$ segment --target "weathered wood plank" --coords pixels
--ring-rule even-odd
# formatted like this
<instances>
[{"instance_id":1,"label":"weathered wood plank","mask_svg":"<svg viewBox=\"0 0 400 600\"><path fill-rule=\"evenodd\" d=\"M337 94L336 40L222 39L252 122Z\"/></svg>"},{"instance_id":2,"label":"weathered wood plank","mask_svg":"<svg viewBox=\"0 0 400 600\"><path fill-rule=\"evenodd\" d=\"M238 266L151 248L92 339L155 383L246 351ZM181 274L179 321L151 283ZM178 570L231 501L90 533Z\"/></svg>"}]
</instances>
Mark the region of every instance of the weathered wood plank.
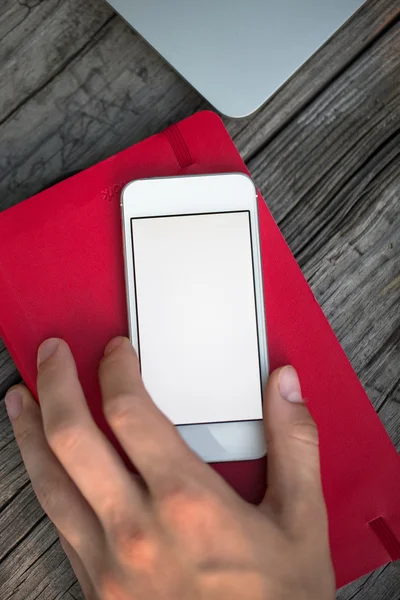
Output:
<instances>
[{"instance_id":1,"label":"weathered wood plank","mask_svg":"<svg viewBox=\"0 0 400 600\"><path fill-rule=\"evenodd\" d=\"M78 53L83 51L96 33L114 16L113 10L104 2L94 0L61 2L57 0L34 0L30 2L18 2L8 0L0 15L0 60L2 80L0 98L0 124L4 121L33 94L54 78Z\"/></svg>"},{"instance_id":2,"label":"weathered wood plank","mask_svg":"<svg viewBox=\"0 0 400 600\"><path fill-rule=\"evenodd\" d=\"M0 138L3 149L0 153L0 206L4 208L34 193L51 183L55 178L85 167L161 129L170 122L186 116L206 105L196 92L169 68L157 54L118 17L108 20L108 11L97 13L99 32L86 44L91 28L91 8L92 0L79 16L83 39L63 23L62 30L67 27L62 44L71 48L71 52L62 46L51 77L47 79L47 70L38 65L33 67L33 79L41 84L38 91L16 94L20 106L0 127ZM268 136L258 132L276 121L276 127L280 127L322 88L370 42L392 18L395 11L395 2L391 0L369 0L357 16L350 21L338 38L334 38L313 60L296 74L285 93L281 93L265 106L251 126L248 140L243 137L249 120L227 122L244 156L250 156ZM58 43L57 27L47 26L46 35L42 35L44 29L36 21L39 48L44 45L43 54L50 52L48 45ZM61 18L53 5L53 21L59 22ZM1 79L12 81L0 66ZM77 0L67 3L72 15ZM35 17L36 6L26 18L27 22ZM26 74L22 63L19 72Z\"/></svg>"},{"instance_id":3,"label":"weathered wood plank","mask_svg":"<svg viewBox=\"0 0 400 600\"><path fill-rule=\"evenodd\" d=\"M304 108L345 69L349 66L354 59L365 51L373 41L384 29L389 27L399 17L400 9L399 3L395 0L368 0L360 9L356 15L352 18L271 98L262 109L251 118L246 120L226 121L228 128L233 136L244 158L248 160L253 156L294 117ZM259 75L268 77L268 73Z\"/></svg>"},{"instance_id":4,"label":"weathered wood plank","mask_svg":"<svg viewBox=\"0 0 400 600\"><path fill-rule=\"evenodd\" d=\"M400 287L392 284L397 281L400 270L400 253L398 232L400 220L400 205L398 201L398 190L400 185L399 164L390 163L376 178L374 185L364 191L363 201L365 213L356 215L347 212L346 218L354 223L346 233L342 230L334 234L327 232L328 241L318 254L318 264L314 258L308 261L304 267L314 292L346 352L389 434L400 452L400 375L398 367L400 363L400 317L398 309L400 302ZM392 410L388 414L388 402ZM382 194L387 195L382 203Z\"/></svg>"},{"instance_id":5,"label":"weathered wood plank","mask_svg":"<svg viewBox=\"0 0 400 600\"><path fill-rule=\"evenodd\" d=\"M387 431L400 454L400 380L398 377L394 384L394 388L390 393L389 397L379 411L379 415ZM392 361L391 366L400 364L400 351L397 351L395 358L396 362Z\"/></svg>"},{"instance_id":6,"label":"weathered wood plank","mask_svg":"<svg viewBox=\"0 0 400 600\"><path fill-rule=\"evenodd\" d=\"M163 128L170 122L180 119L204 105L204 101L153 52L149 50L148 45L120 19L114 19L105 25L89 46L76 58L69 62L63 70L33 96L0 127L0 208L5 208L49 185L56 178L62 177L71 171L80 170Z\"/></svg>"},{"instance_id":7,"label":"weathered wood plank","mask_svg":"<svg viewBox=\"0 0 400 600\"><path fill-rule=\"evenodd\" d=\"M45 515L37 500L24 467L22 461L5 408L5 402L0 400L0 430L1 434L0 443L0 563L29 533L36 526L42 521Z\"/></svg>"},{"instance_id":8,"label":"weathered wood plank","mask_svg":"<svg viewBox=\"0 0 400 600\"><path fill-rule=\"evenodd\" d=\"M54 527L48 519L44 519L1 563L0 580L0 597L5 600L11 597L15 600L33 600L47 587L50 580L53 588L49 590L52 600L56 595L54 591L58 585L58 581L63 579L63 574L70 569L58 541L58 536ZM70 573L68 583L65 587L65 580L61 583L65 592L72 583Z\"/></svg>"},{"instance_id":9,"label":"weathered wood plank","mask_svg":"<svg viewBox=\"0 0 400 600\"><path fill-rule=\"evenodd\" d=\"M323 93L314 102L286 127L284 131L250 162L249 166L275 217L282 226L287 240L301 262L308 256L318 251L317 240L310 246L309 239L317 238L323 244L325 237L324 228L334 219L344 217L339 209L351 210L350 199L340 204L336 198L346 184L346 178L359 171L362 167L396 131L400 114L400 24L398 23L372 46L369 52L356 61ZM365 179L364 175L359 181L358 193L353 202L361 195L370 178ZM307 250L301 251L306 244Z\"/></svg>"},{"instance_id":10,"label":"weathered wood plank","mask_svg":"<svg viewBox=\"0 0 400 600\"><path fill-rule=\"evenodd\" d=\"M399 285L399 219L400 204L398 200L400 143L396 131L400 113L399 25L396 25L376 42L367 55L361 57L250 163L252 172L284 234L301 265L316 295L376 407L381 405L388 390L395 390L399 375L396 371L396 357L399 351Z\"/></svg>"},{"instance_id":11,"label":"weathered wood plank","mask_svg":"<svg viewBox=\"0 0 400 600\"><path fill-rule=\"evenodd\" d=\"M27 482L25 486L18 493L9 504L0 511L0 530L1 534L0 541L0 562L40 523L44 517L44 512L40 506L33 491L32 486Z\"/></svg>"},{"instance_id":12,"label":"weathered wood plank","mask_svg":"<svg viewBox=\"0 0 400 600\"><path fill-rule=\"evenodd\" d=\"M60 600L85 600L84 596L78 583L74 583L68 591L68 592L60 597Z\"/></svg>"},{"instance_id":13,"label":"weathered wood plank","mask_svg":"<svg viewBox=\"0 0 400 600\"><path fill-rule=\"evenodd\" d=\"M255 126L245 135L233 122L229 125L247 156L253 156L257 147L263 150L249 164L303 269L395 443L400 445L398 360L399 354L399 322L395 310L399 303L398 192L399 157L394 124L398 120L399 100L394 88L398 81L394 51L398 51L398 35L393 27L299 115L289 110L282 123L273 121L269 129L267 105L263 111L264 127L261 137L253 137ZM124 44L117 45L117 18L102 28L93 45L89 44L34 95L0 127L0 141L13 142L13 135L21 126L32 141L23 145L25 135L21 134L12 147L11 162L0 162L0 193L6 207L46 185L52 178L93 162L191 112L203 101L173 73L124 26L119 26L118 34L131 40L124 56ZM0 572L0 598L81 600L78 587L57 543L54 531L35 502L4 409L4 402L0 401L0 532L2 523L7 536L0 546L0 555L7 555ZM341 591L337 597L341 600L359 599L398 600L399 564L384 568ZM376 22L390 19L395 2L370 2ZM6 357L6 367L0 366L0 386L4 372L7 381L19 378ZM264 148L265 140L272 138L290 118L293 122ZM131 70L125 71L131 53L145 62L135 62ZM133 71L142 83L135 79L133 95L123 96L131 85ZM15 541L20 543L14 548L10 526L15 518ZM120 70L115 69L115 55L119 58ZM25 524L17 517L24 511ZM373 62L373 69L368 70L368 60ZM7 355L0 349L0 361ZM305 98L300 95L298 108Z\"/></svg>"},{"instance_id":14,"label":"weathered wood plank","mask_svg":"<svg viewBox=\"0 0 400 600\"><path fill-rule=\"evenodd\" d=\"M8 417L6 413L4 400L0 398L0 451L14 439L13 433L10 424ZM1 503L0 506L1 509Z\"/></svg>"},{"instance_id":15,"label":"weathered wood plank","mask_svg":"<svg viewBox=\"0 0 400 600\"><path fill-rule=\"evenodd\" d=\"M399 199L400 179L400 140L397 133L400 107L399 33L397 25L344 73L250 163L250 168L285 236L298 259L316 295L376 408L392 440L400 451L400 399L398 366L400 362L400 316L398 310L400 303L400 252L399 243L400 207ZM398 599L399 564L389 566L341 591L337 598L373 598Z\"/></svg>"},{"instance_id":16,"label":"weathered wood plank","mask_svg":"<svg viewBox=\"0 0 400 600\"><path fill-rule=\"evenodd\" d=\"M20 379L19 374L3 342L0 338L0 398L4 395L8 388L17 383ZM0 448L2 443L0 438Z\"/></svg>"},{"instance_id":17,"label":"weathered wood plank","mask_svg":"<svg viewBox=\"0 0 400 600\"><path fill-rule=\"evenodd\" d=\"M2 509L0 504L0 597L5 600L9 598L25 600L51 600L62 597L67 599L70 592L70 600L79 600L83 599L79 586L76 582L75 576L57 540L57 535L54 528L45 515L37 500L27 476L25 476L26 481L24 485L18 489L12 499ZM0 465L8 460L0 453ZM15 445L12 455L17 457L19 452ZM16 570L14 564L16 560L20 568ZM1 471L0 480L4 480ZM34 545L35 552L31 552ZM64 590L70 590L67 594ZM5 479L9 480L6 474Z\"/></svg>"},{"instance_id":18,"label":"weathered wood plank","mask_svg":"<svg viewBox=\"0 0 400 600\"><path fill-rule=\"evenodd\" d=\"M0 451L0 511L16 496L27 483L29 479L26 472L9 424L4 419L1 423L1 435L5 440L4 444ZM0 411L5 412L3 399L0 403Z\"/></svg>"},{"instance_id":19,"label":"weathered wood plank","mask_svg":"<svg viewBox=\"0 0 400 600\"><path fill-rule=\"evenodd\" d=\"M31 591L31 586L25 583L17 591L12 594L12 600L56 600L62 598L68 589L76 590L80 590L70 564L58 542L56 542L54 546L47 551L40 560L45 560L46 564L45 570L39 567L36 574L38 584L36 589ZM80 596L76 593L76 598L83 597L82 592Z\"/></svg>"},{"instance_id":20,"label":"weathered wood plank","mask_svg":"<svg viewBox=\"0 0 400 600\"><path fill-rule=\"evenodd\" d=\"M337 600L398 600L399 596L400 566L400 561L385 566L349 585L338 592L337 596Z\"/></svg>"},{"instance_id":21,"label":"weathered wood plank","mask_svg":"<svg viewBox=\"0 0 400 600\"><path fill-rule=\"evenodd\" d=\"M319 249L318 257L306 261L304 268L312 281L313 287L331 321L347 315L365 314L359 303L369 303L369 297L376 298L382 290L387 294L398 293L392 279L391 268L386 272L388 265L398 263L398 253L386 255L385 250L399 221L399 209L395 194L398 187L398 170L395 163L387 158L391 156L392 148L389 142L375 158L383 166L375 175L372 182L364 190L365 212L355 218L348 213L349 225L345 233L340 230L332 235L327 235L326 244ZM380 324L397 316L396 305L398 296L392 296L388 304L381 303L377 307L374 302L369 309L375 316L376 325L373 335L365 344L372 347L372 359L366 361L360 350L364 338L356 336L358 343L353 344L354 327L345 322L340 329L341 343L349 343L347 350L354 362L359 356L361 380L368 376L364 382L371 396L379 403L383 394L388 391L387 382L393 379L397 387L399 382L395 359L399 348L397 339L387 344L385 330L382 338ZM338 600L362 599L396 600L400 563L381 569L338 593ZM390 391L390 397L381 411L384 422L395 443L399 444L400 430L398 405L396 401L397 388ZM50 591L58 584L44 568L40 576L46 581L49 598L57 598L56 591L51 595ZM354 186L349 182L349 194L358 193L356 176ZM371 259L381 261L373 265L371 272ZM368 162L364 167L367 172L372 166ZM378 389L376 379L378 374L381 378ZM392 223L392 229L386 229L386 223ZM354 250L355 244L362 254ZM356 279L359 273L361 278L361 283ZM371 235L370 223L374 224ZM370 384L367 378L373 376ZM344 248L338 253L338 247Z\"/></svg>"}]
</instances>

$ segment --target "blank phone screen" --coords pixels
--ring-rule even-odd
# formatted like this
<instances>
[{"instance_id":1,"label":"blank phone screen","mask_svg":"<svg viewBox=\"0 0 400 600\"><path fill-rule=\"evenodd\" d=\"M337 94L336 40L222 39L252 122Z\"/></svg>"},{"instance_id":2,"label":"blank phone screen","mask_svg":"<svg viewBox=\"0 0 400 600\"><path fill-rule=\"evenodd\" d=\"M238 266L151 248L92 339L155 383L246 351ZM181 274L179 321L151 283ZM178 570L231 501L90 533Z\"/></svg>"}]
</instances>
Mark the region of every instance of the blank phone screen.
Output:
<instances>
[{"instance_id":1,"label":"blank phone screen","mask_svg":"<svg viewBox=\"0 0 400 600\"><path fill-rule=\"evenodd\" d=\"M154 401L175 425L252 420L262 419L262 397L250 219L249 211L135 218L131 219L139 358L144 382Z\"/></svg>"}]
</instances>

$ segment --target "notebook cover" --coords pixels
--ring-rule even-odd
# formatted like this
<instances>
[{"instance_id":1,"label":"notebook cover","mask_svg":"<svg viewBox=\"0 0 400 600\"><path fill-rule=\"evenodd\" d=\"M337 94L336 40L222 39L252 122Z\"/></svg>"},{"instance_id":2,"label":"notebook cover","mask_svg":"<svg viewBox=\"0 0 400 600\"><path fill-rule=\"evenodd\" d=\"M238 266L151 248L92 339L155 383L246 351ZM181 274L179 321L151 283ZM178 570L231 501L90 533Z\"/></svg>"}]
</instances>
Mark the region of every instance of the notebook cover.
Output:
<instances>
[{"instance_id":1,"label":"notebook cover","mask_svg":"<svg viewBox=\"0 0 400 600\"><path fill-rule=\"evenodd\" d=\"M221 120L214 113L201 112L0 214L0 332L22 376L34 394L35 388L37 347L45 338L55 336L66 339L76 357L79 373L90 407L99 426L115 442L102 414L96 371L105 345L111 337L127 333L127 323L119 200L122 187L130 180L147 177L205 173L248 172ZM400 459L260 194L259 210L269 354L271 369L290 363L297 368L312 413L319 427L323 483L330 524L330 542L339 587L385 563L400 558ZM265 486L265 460L224 464L214 466L243 497L252 502L261 500Z\"/></svg>"}]
</instances>

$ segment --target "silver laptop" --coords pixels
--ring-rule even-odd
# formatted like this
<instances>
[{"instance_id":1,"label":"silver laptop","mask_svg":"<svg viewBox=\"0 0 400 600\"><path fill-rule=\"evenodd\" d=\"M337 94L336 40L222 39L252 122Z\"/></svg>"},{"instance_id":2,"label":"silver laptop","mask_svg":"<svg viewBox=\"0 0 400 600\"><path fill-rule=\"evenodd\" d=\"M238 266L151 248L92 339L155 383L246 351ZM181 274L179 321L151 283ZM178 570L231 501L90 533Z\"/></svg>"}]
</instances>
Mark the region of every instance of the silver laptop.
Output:
<instances>
[{"instance_id":1,"label":"silver laptop","mask_svg":"<svg viewBox=\"0 0 400 600\"><path fill-rule=\"evenodd\" d=\"M240 117L251 114L289 78L362 4L363 0L109 0L110 4L190 83L218 110L227 116Z\"/></svg>"}]
</instances>

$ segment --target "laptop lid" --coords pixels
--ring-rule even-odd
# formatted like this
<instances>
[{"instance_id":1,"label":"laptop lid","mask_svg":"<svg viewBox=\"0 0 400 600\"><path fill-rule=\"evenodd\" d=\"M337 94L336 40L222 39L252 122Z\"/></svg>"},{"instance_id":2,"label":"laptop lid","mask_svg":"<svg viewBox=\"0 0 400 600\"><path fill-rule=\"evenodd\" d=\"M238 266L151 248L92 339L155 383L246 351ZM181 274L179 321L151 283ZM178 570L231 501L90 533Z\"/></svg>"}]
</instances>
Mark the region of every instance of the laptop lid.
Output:
<instances>
[{"instance_id":1,"label":"laptop lid","mask_svg":"<svg viewBox=\"0 0 400 600\"><path fill-rule=\"evenodd\" d=\"M190 83L216 108L225 115L235 117L245 116L256 110L271 95L363 4L361 0L201 0L110 0L110 4Z\"/></svg>"}]
</instances>

